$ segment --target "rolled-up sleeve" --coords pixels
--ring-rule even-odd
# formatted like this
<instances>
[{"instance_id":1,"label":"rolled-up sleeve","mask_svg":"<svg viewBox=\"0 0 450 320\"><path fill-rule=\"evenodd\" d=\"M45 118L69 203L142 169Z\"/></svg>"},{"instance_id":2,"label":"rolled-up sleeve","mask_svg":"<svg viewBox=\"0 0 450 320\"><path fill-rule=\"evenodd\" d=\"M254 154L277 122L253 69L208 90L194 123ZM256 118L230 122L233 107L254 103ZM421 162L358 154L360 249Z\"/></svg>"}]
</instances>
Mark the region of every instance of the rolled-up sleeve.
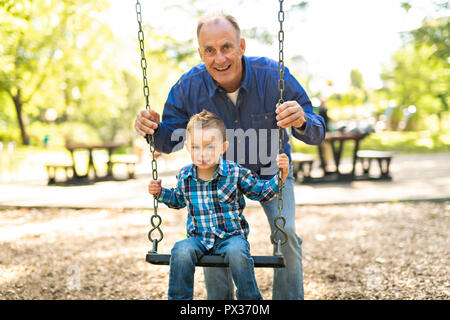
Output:
<instances>
[{"instance_id":1,"label":"rolled-up sleeve","mask_svg":"<svg viewBox=\"0 0 450 320\"><path fill-rule=\"evenodd\" d=\"M317 145L321 144L325 136L325 125L322 117L314 113L306 112L305 110L306 124L306 128L302 131L298 129L292 127L292 133L295 138L304 142L311 145ZM306 109L302 106L304 110Z\"/></svg>"},{"instance_id":2,"label":"rolled-up sleeve","mask_svg":"<svg viewBox=\"0 0 450 320\"><path fill-rule=\"evenodd\" d=\"M285 68L285 101L297 101L303 109L306 119L306 128L302 131L292 128L292 133L295 138L311 145L319 145L325 137L325 123L322 117L314 112L310 99L301 85L289 72L288 68Z\"/></svg>"}]
</instances>

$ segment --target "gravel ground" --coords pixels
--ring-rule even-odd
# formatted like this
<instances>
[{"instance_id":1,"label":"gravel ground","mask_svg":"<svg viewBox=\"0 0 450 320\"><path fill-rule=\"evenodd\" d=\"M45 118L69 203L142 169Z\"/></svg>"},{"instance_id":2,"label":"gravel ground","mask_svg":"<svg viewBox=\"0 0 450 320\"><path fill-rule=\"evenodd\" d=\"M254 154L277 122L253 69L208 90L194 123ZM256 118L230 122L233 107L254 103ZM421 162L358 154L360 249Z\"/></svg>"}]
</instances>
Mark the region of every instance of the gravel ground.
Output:
<instances>
[{"instance_id":1,"label":"gravel ground","mask_svg":"<svg viewBox=\"0 0 450 320\"><path fill-rule=\"evenodd\" d=\"M450 299L449 249L450 245L449 230L450 202L417 202L413 203L393 203L298 207L296 226L298 233L303 239L303 258L305 299ZM145 255L150 247L147 237L150 211L107 209L0 209L0 299L167 299L168 266L154 266L145 262ZM251 228L250 241L253 255L271 254L268 224L261 210L253 208L245 210ZM158 251L168 254L174 242L183 238L185 230L185 212L160 208L165 236ZM271 299L272 269L256 269L256 277L264 299ZM195 294L195 299L205 299L206 295L202 269L197 267Z\"/></svg>"}]
</instances>

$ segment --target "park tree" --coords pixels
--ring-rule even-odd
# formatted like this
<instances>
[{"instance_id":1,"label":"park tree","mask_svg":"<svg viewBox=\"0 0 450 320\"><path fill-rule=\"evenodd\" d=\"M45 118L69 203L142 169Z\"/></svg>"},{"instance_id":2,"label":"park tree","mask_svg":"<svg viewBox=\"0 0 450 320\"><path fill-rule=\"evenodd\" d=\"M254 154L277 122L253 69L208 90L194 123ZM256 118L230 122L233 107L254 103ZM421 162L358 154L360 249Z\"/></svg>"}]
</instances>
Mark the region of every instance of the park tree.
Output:
<instances>
[{"instance_id":1,"label":"park tree","mask_svg":"<svg viewBox=\"0 0 450 320\"><path fill-rule=\"evenodd\" d=\"M366 87L364 81L362 73L357 69L351 70L349 75L350 79L350 86L347 92L338 93L334 93L328 97L327 101L327 105L331 111L331 109L339 109L352 107L356 110L367 103L369 99L369 91Z\"/></svg>"},{"instance_id":2,"label":"park tree","mask_svg":"<svg viewBox=\"0 0 450 320\"><path fill-rule=\"evenodd\" d=\"M70 120L88 123L100 130L100 135L108 135L114 128L105 125L108 119L115 116L120 117L116 106L124 104L124 95L121 91L123 80L122 73L115 67L113 58L115 49L111 32L108 27L99 20L97 15L108 6L108 1L82 0L78 1L68 0L59 1L49 0L22 0L20 1L1 1L0 10L0 43L0 91L13 102L21 137L22 144L29 144L28 123L34 121L42 121L46 109L52 108L58 111L58 122Z\"/></svg>"},{"instance_id":3,"label":"park tree","mask_svg":"<svg viewBox=\"0 0 450 320\"><path fill-rule=\"evenodd\" d=\"M410 106L415 106L416 112L410 115L405 129L415 130L423 129L424 125L423 119L431 115L436 115L440 121L443 113L448 111L450 84L450 76L448 72L449 64L448 59L450 48L449 38L450 24L447 18L425 19L421 27L404 35L407 40L406 44L393 55L391 67L383 72L384 90L387 98L395 100L397 104L393 110L390 119L392 128L396 128L404 116Z\"/></svg>"},{"instance_id":4,"label":"park tree","mask_svg":"<svg viewBox=\"0 0 450 320\"><path fill-rule=\"evenodd\" d=\"M17 132L23 145L30 145L30 138L36 137L37 128L45 128L45 112L50 108L57 111L56 127L69 140L81 137L75 126L90 127L93 134L89 139L114 140L118 135L128 142L132 136L131 124L138 109L144 106L141 88L140 75L135 72L123 71L115 59L115 53L121 48L108 26L101 22L100 16L108 6L109 0L16 0L0 0L0 109L2 116L0 123L0 135L5 139L5 132ZM169 36L159 34L145 24L146 50L149 61L152 108L161 111L171 83L175 83L180 74L198 62L195 39L181 41ZM265 29L252 28L242 31L246 36L267 44L275 39L275 32L271 33ZM194 17L202 14L209 1L191 0L187 4L183 2L183 8L188 8ZM307 1L298 1L286 7L286 11L307 8ZM135 66L139 67L139 57L137 52ZM15 134L8 134L6 139L14 138Z\"/></svg>"},{"instance_id":5,"label":"park tree","mask_svg":"<svg viewBox=\"0 0 450 320\"><path fill-rule=\"evenodd\" d=\"M352 69L350 73L351 86L357 89L364 89L364 82L362 74L358 69Z\"/></svg>"},{"instance_id":6,"label":"park tree","mask_svg":"<svg viewBox=\"0 0 450 320\"><path fill-rule=\"evenodd\" d=\"M53 21L50 16L51 9L42 2L36 8L31 1L0 1L0 15L2 23L0 27L1 46L0 57L0 88L13 101L20 129L23 144L28 144L28 135L26 129L24 110L24 105L30 102L33 97L39 90L48 76L48 70L52 63L56 49L56 45L53 40L57 34L60 38L62 32L60 26L67 22L66 17L54 15ZM48 12L47 19L39 19L33 14L35 9L40 9Z\"/></svg>"}]
</instances>

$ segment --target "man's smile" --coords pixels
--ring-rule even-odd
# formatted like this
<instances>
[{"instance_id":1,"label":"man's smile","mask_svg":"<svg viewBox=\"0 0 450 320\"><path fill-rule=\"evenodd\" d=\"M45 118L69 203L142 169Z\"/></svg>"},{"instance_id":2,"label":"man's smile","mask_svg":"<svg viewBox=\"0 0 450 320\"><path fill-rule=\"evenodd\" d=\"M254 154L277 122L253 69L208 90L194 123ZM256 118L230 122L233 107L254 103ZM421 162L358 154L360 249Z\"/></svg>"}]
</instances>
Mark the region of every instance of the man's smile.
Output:
<instances>
[{"instance_id":1,"label":"man's smile","mask_svg":"<svg viewBox=\"0 0 450 320\"><path fill-rule=\"evenodd\" d=\"M228 70L231 66L231 64L227 66L222 68L216 67L215 66L215 70L220 71L220 72Z\"/></svg>"}]
</instances>

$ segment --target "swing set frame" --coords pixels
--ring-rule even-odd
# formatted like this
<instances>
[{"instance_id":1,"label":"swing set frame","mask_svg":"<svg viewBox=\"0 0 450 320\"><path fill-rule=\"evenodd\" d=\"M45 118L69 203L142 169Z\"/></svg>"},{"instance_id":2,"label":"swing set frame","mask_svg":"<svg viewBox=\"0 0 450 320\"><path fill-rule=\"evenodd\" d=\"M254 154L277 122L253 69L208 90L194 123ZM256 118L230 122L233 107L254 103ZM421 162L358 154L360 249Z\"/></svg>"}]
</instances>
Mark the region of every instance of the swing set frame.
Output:
<instances>
[{"instance_id":1,"label":"swing set frame","mask_svg":"<svg viewBox=\"0 0 450 320\"><path fill-rule=\"evenodd\" d=\"M282 215L283 201L283 174L281 169L278 174L278 184L280 187L277 203L279 214L274 220L275 230L271 235L270 239L275 248L275 253L271 256L252 256L254 263L254 267L265 268L285 268L285 260L281 252L281 245L287 242L287 235L284 229L286 221ZM151 250L146 254L146 261L155 265L169 265L171 254L161 254L157 252L158 243L162 241L164 235L160 227L162 220L158 213L158 201L156 196L154 196L153 207L154 212L150 219L152 227L148 234L148 238L153 245ZM141 57L140 63L143 76L143 89L146 105L146 109L150 111L149 94L150 92L147 77L147 61L145 57L144 44L144 33L142 27L142 21L141 4L138 0L136 2L136 13L139 30L138 35ZM279 61L278 66L279 72L278 89L280 93L280 98L277 105L284 103L283 95L284 87L284 61L283 52L284 38L283 23L284 19L283 0L279 0L280 8L278 14L278 19L280 26L278 34L279 48ZM203 255L196 263L196 266L211 267L227 267L229 266L222 255ZM158 180L157 162L155 156L155 147L153 135L147 135L146 138L150 148L150 152L152 156L152 174L153 180ZM284 129L279 127L279 153L282 153L282 143L284 136ZM277 239L277 233L282 234L281 239ZM158 237L154 238L153 233L158 232Z\"/></svg>"}]
</instances>

